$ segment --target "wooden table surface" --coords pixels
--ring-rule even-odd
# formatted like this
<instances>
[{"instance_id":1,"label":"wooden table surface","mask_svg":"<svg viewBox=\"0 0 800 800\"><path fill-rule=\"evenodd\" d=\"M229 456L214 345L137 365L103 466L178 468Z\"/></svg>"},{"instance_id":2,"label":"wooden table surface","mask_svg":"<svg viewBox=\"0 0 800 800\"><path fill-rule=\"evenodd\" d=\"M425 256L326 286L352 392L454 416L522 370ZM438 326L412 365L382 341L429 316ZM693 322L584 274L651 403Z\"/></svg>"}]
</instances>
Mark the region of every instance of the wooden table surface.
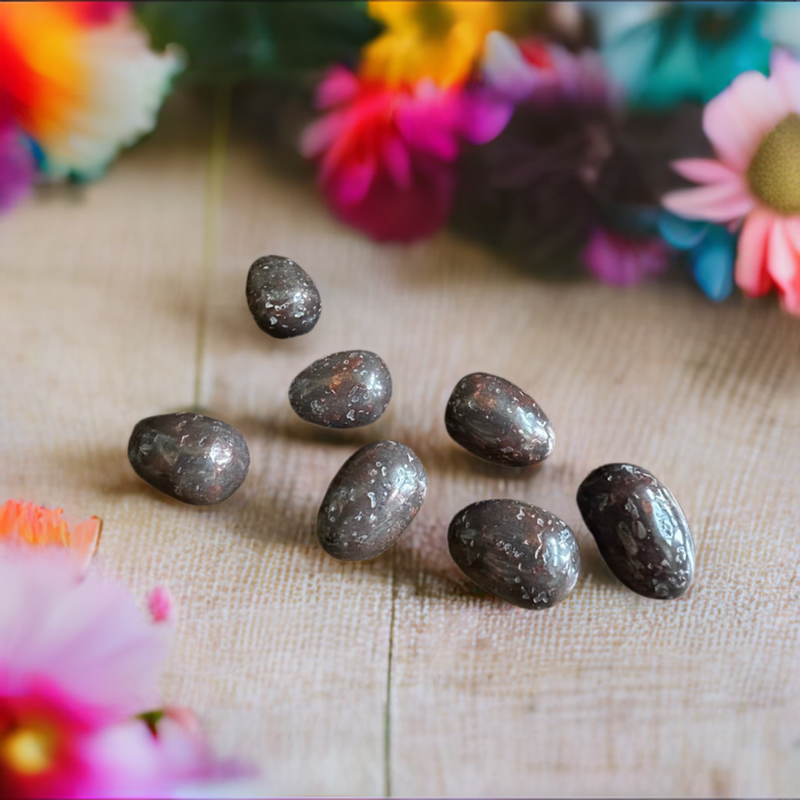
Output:
<instances>
[{"instance_id":1,"label":"wooden table surface","mask_svg":"<svg viewBox=\"0 0 800 800\"><path fill-rule=\"evenodd\" d=\"M620 291L589 281L553 284L516 272L493 254L447 233L415 246L378 246L332 219L311 183L288 176L243 119L188 93L170 99L156 134L120 159L105 178L79 192L46 191L0 220L0 498L19 498L105 520L97 562L124 580L139 597L159 582L169 586L180 610L176 638L162 686L166 699L195 708L217 750L260 765L264 792L289 794L502 795L788 795L800 793L800 666L798 544L800 537L800 321L781 314L774 299L709 304L689 283L673 281ZM653 470L677 496L692 526L698 553L696 580L689 594L674 602L649 601L622 589L602 562L575 505L575 489L591 468L610 461L632 461ZM565 519L580 540L583 574L572 597L548 612L524 611L473 592L458 575L446 551L446 528L454 513L472 501L507 496L542 505ZM337 563L318 549L313 532L317 507L332 476L357 446L382 438L398 439L417 451L429 474L429 496L406 543L372 563ZM166 500L136 478L126 459L127 436L141 417L196 405L237 426L247 436L253 463L244 487L221 507L197 509ZM539 471L518 474L480 463L455 446L443 429L444 404L459 377L476 369L502 375L529 391L549 414L558 436L555 454ZM321 433L293 416L286 395L291 378L314 359L348 347L376 350L390 365L396 393L385 417L366 430ZM282 343L261 334L247 312L243 286L250 262L268 252L288 255L310 271L323 294L323 315L312 334Z\"/></svg>"}]
</instances>

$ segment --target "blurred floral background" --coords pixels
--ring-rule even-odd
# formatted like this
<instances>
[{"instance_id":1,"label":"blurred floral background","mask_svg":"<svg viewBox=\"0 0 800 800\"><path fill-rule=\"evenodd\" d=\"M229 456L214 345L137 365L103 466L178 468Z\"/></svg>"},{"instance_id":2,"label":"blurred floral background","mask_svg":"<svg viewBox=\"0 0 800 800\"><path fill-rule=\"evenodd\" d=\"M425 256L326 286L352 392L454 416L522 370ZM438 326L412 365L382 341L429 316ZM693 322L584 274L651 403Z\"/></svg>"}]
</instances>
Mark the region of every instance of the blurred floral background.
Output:
<instances>
[{"instance_id":1,"label":"blurred floral background","mask_svg":"<svg viewBox=\"0 0 800 800\"><path fill-rule=\"evenodd\" d=\"M533 271L571 277L583 272L609 284L630 285L673 269L690 269L700 291L720 302L737 289L751 297L776 291L785 310L800 315L800 80L800 12L795 3L723 2L518 3L402 2L5 3L0 8L0 208L8 211L41 182L97 180L121 150L154 129L162 100L177 85L270 85L270 113L280 121L272 129L291 133L291 146L315 166L317 185L335 216L376 240L408 242L431 236L446 225L479 239Z\"/></svg>"}]
</instances>

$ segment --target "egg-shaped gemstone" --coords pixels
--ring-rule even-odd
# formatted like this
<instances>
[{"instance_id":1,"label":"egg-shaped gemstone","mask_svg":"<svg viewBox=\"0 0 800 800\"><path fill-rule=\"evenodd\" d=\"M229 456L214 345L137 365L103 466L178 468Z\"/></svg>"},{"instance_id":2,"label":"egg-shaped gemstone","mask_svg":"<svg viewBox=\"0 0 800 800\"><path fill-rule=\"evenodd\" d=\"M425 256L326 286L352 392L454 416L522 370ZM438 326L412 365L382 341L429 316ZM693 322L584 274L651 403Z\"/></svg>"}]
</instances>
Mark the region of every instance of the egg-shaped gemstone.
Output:
<instances>
[{"instance_id":1,"label":"egg-shaped gemstone","mask_svg":"<svg viewBox=\"0 0 800 800\"><path fill-rule=\"evenodd\" d=\"M345 462L331 482L319 510L316 530L319 543L328 554L340 560L357 561L375 558L392 546L415 517L424 502L427 490L427 476L422 464L414 452L402 443L387 440L373 443L361 448Z\"/></svg>"},{"instance_id":2,"label":"egg-shaped gemstone","mask_svg":"<svg viewBox=\"0 0 800 800\"><path fill-rule=\"evenodd\" d=\"M275 254L257 259L251 266L246 280L246 298L250 311L261 330L276 338L285 339L308 333L317 323L321 310L320 296L314 281L300 266L290 259Z\"/></svg>"},{"instance_id":3,"label":"egg-shaped gemstone","mask_svg":"<svg viewBox=\"0 0 800 800\"><path fill-rule=\"evenodd\" d=\"M477 371L462 378L455 387L449 399L445 414L445 425L449 434L457 443L478 457L495 464L512 467L525 467L539 463L551 454L554 446L554 432L550 421L535 401L517 386L502 378Z\"/></svg>"},{"instance_id":4,"label":"egg-shaped gemstone","mask_svg":"<svg viewBox=\"0 0 800 800\"><path fill-rule=\"evenodd\" d=\"M495 499L473 503L457 513L449 526L448 542L451 555L457 566L479 587L511 604L530 609L546 609L565 599L574 589L580 573L580 552L574 533L560 518L541 508L511 499Z\"/></svg>"},{"instance_id":5,"label":"egg-shaped gemstone","mask_svg":"<svg viewBox=\"0 0 800 800\"><path fill-rule=\"evenodd\" d=\"M635 465L618 463L601 466L591 472L578 489L577 502L585 523L596 540L600 553L616 577L634 592L653 599L671 599L681 596L689 587L694 576L695 550L692 535L682 510L669 490L648 471Z\"/></svg>"},{"instance_id":6,"label":"egg-shaped gemstone","mask_svg":"<svg viewBox=\"0 0 800 800\"><path fill-rule=\"evenodd\" d=\"M143 419L134 426L128 445L128 458L136 474L154 488L175 499L191 505L213 505L226 500L242 485L248 473L250 458L247 445L241 433L229 424L205 415L184 412L159 415Z\"/></svg>"},{"instance_id":7,"label":"egg-shaped gemstone","mask_svg":"<svg viewBox=\"0 0 800 800\"><path fill-rule=\"evenodd\" d=\"M328 428L355 428L370 424L378 419L386 409L392 397L392 380L387 366L379 356L369 351L355 350L338 352L314 362L295 377L289 390L289 401L297 415L308 422Z\"/></svg>"}]
</instances>

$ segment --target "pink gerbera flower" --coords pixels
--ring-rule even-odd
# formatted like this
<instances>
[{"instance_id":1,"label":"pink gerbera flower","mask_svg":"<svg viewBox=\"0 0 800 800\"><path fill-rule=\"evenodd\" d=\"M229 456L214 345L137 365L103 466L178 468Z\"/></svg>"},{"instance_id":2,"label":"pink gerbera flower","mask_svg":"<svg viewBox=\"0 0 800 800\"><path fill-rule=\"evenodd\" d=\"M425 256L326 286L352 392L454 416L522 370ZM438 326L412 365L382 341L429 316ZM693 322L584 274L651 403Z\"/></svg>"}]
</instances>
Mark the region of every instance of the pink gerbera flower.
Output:
<instances>
[{"instance_id":1,"label":"pink gerbera flower","mask_svg":"<svg viewBox=\"0 0 800 800\"><path fill-rule=\"evenodd\" d=\"M228 766L218 763L194 725L184 724L182 715L168 712L154 729L137 716L159 705L156 682L170 637L169 623L148 621L121 585L99 577L94 571L83 578L75 561L62 551L52 549L36 553L27 548L0 549L0 797L54 797L171 796L180 786L237 773ZM167 596L159 595L159 609Z\"/></svg>"},{"instance_id":2,"label":"pink gerbera flower","mask_svg":"<svg viewBox=\"0 0 800 800\"><path fill-rule=\"evenodd\" d=\"M703 127L716 152L717 159L686 159L675 162L672 167L682 176L704 186L667 193L662 204L672 212L687 219L709 221L737 226L743 221L735 268L736 283L748 295L761 296L775 285L780 293L784 309L794 314L800 314L800 63L783 51L774 51L770 78L756 72L744 72L724 91L708 103L704 112Z\"/></svg>"},{"instance_id":3,"label":"pink gerbera flower","mask_svg":"<svg viewBox=\"0 0 800 800\"><path fill-rule=\"evenodd\" d=\"M306 128L299 145L303 156L320 160L319 185L337 216L378 240L408 241L431 235L444 224L451 208L455 182L454 165L462 142L483 143L493 138L503 129L513 110L511 103L459 85L443 89L428 81L396 87L356 75L344 67L334 67L322 81L317 92L317 106L329 113Z\"/></svg>"}]
</instances>

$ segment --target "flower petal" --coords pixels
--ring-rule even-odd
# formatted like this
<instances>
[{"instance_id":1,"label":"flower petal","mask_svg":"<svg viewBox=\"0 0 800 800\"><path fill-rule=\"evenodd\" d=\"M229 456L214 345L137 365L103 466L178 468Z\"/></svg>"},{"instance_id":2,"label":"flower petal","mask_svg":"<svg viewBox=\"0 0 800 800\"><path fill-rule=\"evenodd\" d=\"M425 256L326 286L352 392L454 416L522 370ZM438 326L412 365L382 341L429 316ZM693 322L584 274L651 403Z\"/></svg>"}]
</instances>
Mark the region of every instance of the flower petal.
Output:
<instances>
[{"instance_id":1,"label":"flower petal","mask_svg":"<svg viewBox=\"0 0 800 800\"><path fill-rule=\"evenodd\" d=\"M514 111L514 105L509 101L485 91L473 91L463 95L460 110L459 131L464 138L475 144L484 144L490 141L500 134L506 126Z\"/></svg>"},{"instance_id":2,"label":"flower petal","mask_svg":"<svg viewBox=\"0 0 800 800\"><path fill-rule=\"evenodd\" d=\"M535 68L524 59L518 46L510 37L498 31L492 31L487 35L485 43L485 53L482 67L485 80L490 87L502 93L517 103L529 96L542 80L541 74L543 70Z\"/></svg>"},{"instance_id":3,"label":"flower petal","mask_svg":"<svg viewBox=\"0 0 800 800\"><path fill-rule=\"evenodd\" d=\"M692 158L673 161L670 165L675 172L682 177L693 182L706 184L711 183L720 183L736 179L739 173L719 161L713 159Z\"/></svg>"},{"instance_id":4,"label":"flower petal","mask_svg":"<svg viewBox=\"0 0 800 800\"><path fill-rule=\"evenodd\" d=\"M718 302L728 297L733 289L733 269L735 257L734 238L727 233L723 227L711 226L701 246L692 253L693 274L697 283L709 299Z\"/></svg>"},{"instance_id":5,"label":"flower petal","mask_svg":"<svg viewBox=\"0 0 800 800\"><path fill-rule=\"evenodd\" d=\"M315 98L315 104L318 109L327 109L333 106L338 105L352 99L357 94L359 87L358 80L352 71L342 66L333 66L328 72L317 87Z\"/></svg>"},{"instance_id":6,"label":"flower petal","mask_svg":"<svg viewBox=\"0 0 800 800\"><path fill-rule=\"evenodd\" d=\"M776 48L773 52L771 58L771 77L778 87L788 108L795 113L800 113L800 63L787 52Z\"/></svg>"},{"instance_id":7,"label":"flower petal","mask_svg":"<svg viewBox=\"0 0 800 800\"><path fill-rule=\"evenodd\" d=\"M11 207L22 200L29 192L34 181L35 164L33 154L25 142L21 133L12 125L0 125L0 211Z\"/></svg>"},{"instance_id":8,"label":"flower petal","mask_svg":"<svg viewBox=\"0 0 800 800\"><path fill-rule=\"evenodd\" d=\"M658 221L659 234L672 246L681 250L688 250L699 244L709 229L709 225L704 222L686 220L664 210L659 216Z\"/></svg>"},{"instance_id":9,"label":"flower petal","mask_svg":"<svg viewBox=\"0 0 800 800\"><path fill-rule=\"evenodd\" d=\"M759 208L746 218L738 243L735 270L736 283L743 292L751 296L760 296L766 294L772 286L772 281L766 268L767 262L767 249L769 233L776 218L772 213Z\"/></svg>"},{"instance_id":10,"label":"flower petal","mask_svg":"<svg viewBox=\"0 0 800 800\"><path fill-rule=\"evenodd\" d=\"M786 227L786 222L785 218L777 217L772 224L768 245L767 270L781 292L791 292L796 290L800 281L800 255L794 246Z\"/></svg>"},{"instance_id":11,"label":"flower petal","mask_svg":"<svg viewBox=\"0 0 800 800\"><path fill-rule=\"evenodd\" d=\"M365 197L376 174L376 164L373 158L369 157L362 161L352 161L342 164L330 173L326 181L327 185L326 193L336 205L352 206L360 203Z\"/></svg>"},{"instance_id":12,"label":"flower petal","mask_svg":"<svg viewBox=\"0 0 800 800\"><path fill-rule=\"evenodd\" d=\"M21 549L17 551L3 550L0 559L0 584L4 598L14 598L14 602L0 602L0 662L5 667L4 688L13 692L28 675L35 674L54 681L67 693L84 703L105 707L109 712L124 717L152 707L156 701L156 679L169 642L171 625L154 625L147 620L121 585L105 581L91 571L81 581L78 566L65 552L56 550L34 552Z\"/></svg>"},{"instance_id":13,"label":"flower petal","mask_svg":"<svg viewBox=\"0 0 800 800\"><path fill-rule=\"evenodd\" d=\"M383 147L383 159L390 177L399 188L406 189L411 185L412 177L412 172L410 156L407 148L401 137L391 134L386 140Z\"/></svg>"},{"instance_id":14,"label":"flower petal","mask_svg":"<svg viewBox=\"0 0 800 800\"><path fill-rule=\"evenodd\" d=\"M334 111L309 124L301 133L298 150L304 158L312 158L316 157L329 148L334 141L338 138L346 124L347 111Z\"/></svg>"},{"instance_id":15,"label":"flower petal","mask_svg":"<svg viewBox=\"0 0 800 800\"><path fill-rule=\"evenodd\" d=\"M765 134L791 111L775 81L770 81L760 73L751 71L740 74L728 88L711 100L706 106L703 117L703 129L721 160L737 171L744 172Z\"/></svg>"},{"instance_id":16,"label":"flower petal","mask_svg":"<svg viewBox=\"0 0 800 800\"><path fill-rule=\"evenodd\" d=\"M689 219L726 223L743 216L753 208L753 202L743 178L738 177L726 182L670 192L662 198L662 205L673 213Z\"/></svg>"}]
</instances>

